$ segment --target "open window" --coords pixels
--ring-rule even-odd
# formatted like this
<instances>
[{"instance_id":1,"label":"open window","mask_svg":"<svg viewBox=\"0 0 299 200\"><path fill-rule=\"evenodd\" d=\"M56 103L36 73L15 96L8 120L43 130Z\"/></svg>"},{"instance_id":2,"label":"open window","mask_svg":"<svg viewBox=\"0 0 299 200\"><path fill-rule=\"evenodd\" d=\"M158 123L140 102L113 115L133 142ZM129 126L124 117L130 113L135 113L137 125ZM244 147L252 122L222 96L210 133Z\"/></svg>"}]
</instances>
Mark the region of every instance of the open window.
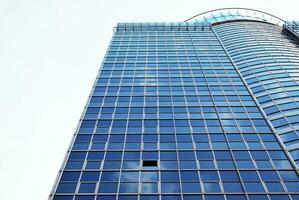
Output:
<instances>
[{"instance_id":1,"label":"open window","mask_svg":"<svg viewBox=\"0 0 299 200\"><path fill-rule=\"evenodd\" d=\"M143 160L143 168L151 168L159 166L158 165L158 164L157 160Z\"/></svg>"}]
</instances>

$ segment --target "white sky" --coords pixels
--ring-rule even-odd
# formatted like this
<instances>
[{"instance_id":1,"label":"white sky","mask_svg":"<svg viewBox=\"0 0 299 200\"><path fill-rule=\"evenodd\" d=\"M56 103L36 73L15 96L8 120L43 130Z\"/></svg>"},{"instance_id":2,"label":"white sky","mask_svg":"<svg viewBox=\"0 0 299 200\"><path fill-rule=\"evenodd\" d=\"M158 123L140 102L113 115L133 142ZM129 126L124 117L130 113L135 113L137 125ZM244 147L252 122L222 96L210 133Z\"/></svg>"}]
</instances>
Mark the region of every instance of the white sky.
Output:
<instances>
[{"instance_id":1,"label":"white sky","mask_svg":"<svg viewBox=\"0 0 299 200\"><path fill-rule=\"evenodd\" d=\"M0 0L0 88L1 92L0 105L0 200L40 200L48 197L78 121L85 104L103 57L112 35L112 31L117 22L145 22L182 21L196 14L212 9L226 7L246 7L265 11L285 19L299 19L298 9L299 5L298 0L250 0L246 1L224 0L151 0L145 1L137 0Z\"/></svg>"}]
</instances>

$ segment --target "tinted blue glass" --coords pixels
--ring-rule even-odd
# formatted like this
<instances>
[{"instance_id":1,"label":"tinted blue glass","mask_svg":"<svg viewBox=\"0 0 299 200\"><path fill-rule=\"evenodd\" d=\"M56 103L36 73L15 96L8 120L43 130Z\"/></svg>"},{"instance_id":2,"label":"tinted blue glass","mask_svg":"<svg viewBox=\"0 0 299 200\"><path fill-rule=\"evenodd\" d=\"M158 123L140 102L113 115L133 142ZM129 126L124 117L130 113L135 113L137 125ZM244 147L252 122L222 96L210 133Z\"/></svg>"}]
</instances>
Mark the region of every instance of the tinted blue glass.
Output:
<instances>
[{"instance_id":1,"label":"tinted blue glass","mask_svg":"<svg viewBox=\"0 0 299 200\"><path fill-rule=\"evenodd\" d=\"M98 181L100 173L98 172L83 172L81 178L82 181Z\"/></svg>"},{"instance_id":2,"label":"tinted blue glass","mask_svg":"<svg viewBox=\"0 0 299 200\"><path fill-rule=\"evenodd\" d=\"M115 200L116 198L117 197L112 195L106 196L99 195L101 196L97 196L97 200Z\"/></svg>"},{"instance_id":3,"label":"tinted blue glass","mask_svg":"<svg viewBox=\"0 0 299 200\"><path fill-rule=\"evenodd\" d=\"M80 173L81 172L63 172L62 176L61 177L61 181L77 181L79 179Z\"/></svg>"},{"instance_id":4,"label":"tinted blue glass","mask_svg":"<svg viewBox=\"0 0 299 200\"><path fill-rule=\"evenodd\" d=\"M158 195L154 196L156 195L141 195L140 198L140 200L159 200L159 196Z\"/></svg>"},{"instance_id":5,"label":"tinted blue glass","mask_svg":"<svg viewBox=\"0 0 299 200\"><path fill-rule=\"evenodd\" d=\"M100 169L101 165L101 162L99 161L90 161L86 163L85 169Z\"/></svg>"},{"instance_id":6,"label":"tinted blue glass","mask_svg":"<svg viewBox=\"0 0 299 200\"><path fill-rule=\"evenodd\" d=\"M294 171L279 171L279 173L282 179L285 180L298 180L298 177Z\"/></svg>"},{"instance_id":7,"label":"tinted blue glass","mask_svg":"<svg viewBox=\"0 0 299 200\"><path fill-rule=\"evenodd\" d=\"M181 200L181 197L178 195L162 195L161 198L163 200Z\"/></svg>"},{"instance_id":8,"label":"tinted blue glass","mask_svg":"<svg viewBox=\"0 0 299 200\"><path fill-rule=\"evenodd\" d=\"M110 183L102 182L99 187L99 191L97 192L102 193L116 193L118 184L116 183Z\"/></svg>"},{"instance_id":9,"label":"tinted blue glass","mask_svg":"<svg viewBox=\"0 0 299 200\"><path fill-rule=\"evenodd\" d=\"M138 198L138 196L131 196L133 195L127 196L121 196L121 194L118 198L118 200L137 200Z\"/></svg>"},{"instance_id":10,"label":"tinted blue glass","mask_svg":"<svg viewBox=\"0 0 299 200\"><path fill-rule=\"evenodd\" d=\"M298 192L299 190L299 188L296 186L297 185L292 182L285 182L286 187L289 192ZM276 188L274 188L279 190L280 189L282 190L282 187L281 189L280 186L281 185L276 185Z\"/></svg>"},{"instance_id":11,"label":"tinted blue glass","mask_svg":"<svg viewBox=\"0 0 299 200\"><path fill-rule=\"evenodd\" d=\"M185 200L194 200L192 199L202 200L202 196L200 195L184 195L183 198Z\"/></svg>"},{"instance_id":12,"label":"tinted blue glass","mask_svg":"<svg viewBox=\"0 0 299 200\"><path fill-rule=\"evenodd\" d=\"M183 182L186 181L198 181L198 175L197 171L181 171L181 179Z\"/></svg>"},{"instance_id":13,"label":"tinted blue glass","mask_svg":"<svg viewBox=\"0 0 299 200\"><path fill-rule=\"evenodd\" d=\"M185 193L197 193L201 192L200 185L199 183L182 183L182 192Z\"/></svg>"},{"instance_id":14,"label":"tinted blue glass","mask_svg":"<svg viewBox=\"0 0 299 200\"><path fill-rule=\"evenodd\" d=\"M88 135L78 135L76 138L75 142L89 142L91 139L92 135L90 134Z\"/></svg>"},{"instance_id":15,"label":"tinted blue glass","mask_svg":"<svg viewBox=\"0 0 299 200\"><path fill-rule=\"evenodd\" d=\"M219 199L223 200L244 199L288 199L291 194L295 200L298 189L298 178L289 159L278 142L277 137L281 138L287 148L292 148L291 155L299 164L297 152L298 104L295 99L299 97L296 69L299 62L299 51L279 26L243 20L214 25L193 23L152 23L119 23L115 29L113 37L84 113L80 120L79 129L76 133L70 154L61 172L61 176L53 195L63 193L73 200L88 198L100 200L162 200ZM145 161L157 161L157 166L144 166ZM275 131L268 127L272 123ZM265 111L266 118L261 111Z\"/></svg>"},{"instance_id":16,"label":"tinted blue glass","mask_svg":"<svg viewBox=\"0 0 299 200\"><path fill-rule=\"evenodd\" d=\"M137 193L138 191L138 184L136 183L121 183L120 186L119 192L122 193Z\"/></svg>"},{"instance_id":17,"label":"tinted blue glass","mask_svg":"<svg viewBox=\"0 0 299 200\"><path fill-rule=\"evenodd\" d=\"M73 198L73 196L63 196L55 195L53 198L53 200L72 200Z\"/></svg>"},{"instance_id":18,"label":"tinted blue glass","mask_svg":"<svg viewBox=\"0 0 299 200\"><path fill-rule=\"evenodd\" d=\"M167 171L165 172L161 172L161 179L162 183L164 181L179 181L179 176L178 172Z\"/></svg>"},{"instance_id":19,"label":"tinted blue glass","mask_svg":"<svg viewBox=\"0 0 299 200\"><path fill-rule=\"evenodd\" d=\"M82 183L80 184L79 193L93 193L95 190L96 184L94 183Z\"/></svg>"},{"instance_id":20,"label":"tinted blue glass","mask_svg":"<svg viewBox=\"0 0 299 200\"><path fill-rule=\"evenodd\" d=\"M81 169L83 165L83 162L69 161L68 161L65 167L65 169Z\"/></svg>"},{"instance_id":21,"label":"tinted blue glass","mask_svg":"<svg viewBox=\"0 0 299 200\"><path fill-rule=\"evenodd\" d=\"M56 191L58 193L74 193L76 188L77 183L59 183L59 184Z\"/></svg>"},{"instance_id":22,"label":"tinted blue glass","mask_svg":"<svg viewBox=\"0 0 299 200\"><path fill-rule=\"evenodd\" d=\"M209 183L207 182L202 183L204 184L204 188L205 192L210 193L217 193L221 192L221 190L219 184L220 183L212 182Z\"/></svg>"},{"instance_id":23,"label":"tinted blue glass","mask_svg":"<svg viewBox=\"0 0 299 200\"><path fill-rule=\"evenodd\" d=\"M221 171L220 174L221 179L224 181L239 181L239 177L236 171Z\"/></svg>"},{"instance_id":24,"label":"tinted blue glass","mask_svg":"<svg viewBox=\"0 0 299 200\"><path fill-rule=\"evenodd\" d=\"M294 135L293 139L284 136L290 129L295 130L294 124L298 123L299 118L294 115L298 115L298 109L293 109L298 107L293 98L293 95L298 96L286 91L289 90L298 90L298 81L294 81L291 77L294 76L289 72L293 67L293 62L296 63L297 59L292 59L290 55L285 55L284 52L288 52L293 48L289 48L287 44L291 41L285 34L281 34L279 26L271 25L270 24L266 26L261 24L252 22L253 23L242 23L242 28L239 27L240 24L236 23L230 26L228 25L217 26L216 31L219 35L220 39L226 47L229 55L236 65L236 67L242 76L244 81L247 83L249 88L257 98L258 102L264 110L270 121L278 134L276 135L281 138L288 148L288 141L298 138L298 135ZM269 132L268 127L262 125L266 125L261 121L255 121L255 125L261 125L261 130L264 132ZM235 52L236 47L242 49L238 53L246 53L246 57L240 60ZM266 39L270 36L277 41L270 46ZM248 46L248 42L252 41L253 40L259 43L259 45ZM274 62L277 58L288 64L284 65ZM263 59L258 59L255 55L263 55ZM224 33L227 28L230 32L229 36ZM289 112L290 108L294 110L290 116ZM271 145L267 144L268 148L273 148L272 143ZM240 39L246 34L246 39L244 40ZM234 38L236 42L231 42L230 38ZM283 48L277 49L278 45ZM277 117L273 118L274 113ZM252 30L254 26L256 30ZM285 82L281 84L278 82Z\"/></svg>"},{"instance_id":25,"label":"tinted blue glass","mask_svg":"<svg viewBox=\"0 0 299 200\"><path fill-rule=\"evenodd\" d=\"M103 172L101 176L101 181L118 181L120 173L118 172Z\"/></svg>"},{"instance_id":26,"label":"tinted blue glass","mask_svg":"<svg viewBox=\"0 0 299 200\"><path fill-rule=\"evenodd\" d=\"M226 195L226 198L230 200L246 200L247 199L245 195Z\"/></svg>"},{"instance_id":27,"label":"tinted blue glass","mask_svg":"<svg viewBox=\"0 0 299 200\"><path fill-rule=\"evenodd\" d=\"M267 195L248 195L249 199L252 200L268 200L268 199Z\"/></svg>"},{"instance_id":28,"label":"tinted blue glass","mask_svg":"<svg viewBox=\"0 0 299 200\"><path fill-rule=\"evenodd\" d=\"M160 161L160 165L161 169L178 169L178 162L176 161L168 160L166 161Z\"/></svg>"},{"instance_id":29,"label":"tinted blue glass","mask_svg":"<svg viewBox=\"0 0 299 200\"><path fill-rule=\"evenodd\" d=\"M104 165L104 169L119 169L121 166L121 161L105 161Z\"/></svg>"},{"instance_id":30,"label":"tinted blue glass","mask_svg":"<svg viewBox=\"0 0 299 200\"><path fill-rule=\"evenodd\" d=\"M129 159L127 160L131 159L130 160L140 159L140 152L125 152L124 157L124 159Z\"/></svg>"},{"instance_id":31,"label":"tinted blue glass","mask_svg":"<svg viewBox=\"0 0 299 200\"><path fill-rule=\"evenodd\" d=\"M276 171L259 171L259 173L261 177L262 180L267 181L279 181L280 179Z\"/></svg>"},{"instance_id":32,"label":"tinted blue glass","mask_svg":"<svg viewBox=\"0 0 299 200\"><path fill-rule=\"evenodd\" d=\"M299 199L299 195L292 195L290 196L294 199Z\"/></svg>"},{"instance_id":33,"label":"tinted blue glass","mask_svg":"<svg viewBox=\"0 0 299 200\"><path fill-rule=\"evenodd\" d=\"M144 193L157 193L158 191L157 183L142 183L141 192Z\"/></svg>"},{"instance_id":34,"label":"tinted blue glass","mask_svg":"<svg viewBox=\"0 0 299 200\"><path fill-rule=\"evenodd\" d=\"M95 196L77 196L76 195L75 200L94 200Z\"/></svg>"},{"instance_id":35,"label":"tinted blue glass","mask_svg":"<svg viewBox=\"0 0 299 200\"><path fill-rule=\"evenodd\" d=\"M281 184L282 183L276 182L268 182L270 183L266 183L266 184L268 191L273 192L284 192L284 190Z\"/></svg>"},{"instance_id":36,"label":"tinted blue glass","mask_svg":"<svg viewBox=\"0 0 299 200\"><path fill-rule=\"evenodd\" d=\"M258 181L260 180L258 175L257 172L253 171L242 171L240 172L241 178L245 181Z\"/></svg>"},{"instance_id":37,"label":"tinted blue glass","mask_svg":"<svg viewBox=\"0 0 299 200\"><path fill-rule=\"evenodd\" d=\"M180 187L179 183L161 183L161 189L163 193L179 193L180 191Z\"/></svg>"},{"instance_id":38,"label":"tinted blue glass","mask_svg":"<svg viewBox=\"0 0 299 200\"><path fill-rule=\"evenodd\" d=\"M104 155L104 152L89 152L87 158L89 160L102 160Z\"/></svg>"},{"instance_id":39,"label":"tinted blue glass","mask_svg":"<svg viewBox=\"0 0 299 200\"><path fill-rule=\"evenodd\" d=\"M121 181L133 181L137 182L139 178L139 172L122 172L121 177Z\"/></svg>"},{"instance_id":40,"label":"tinted blue glass","mask_svg":"<svg viewBox=\"0 0 299 200\"><path fill-rule=\"evenodd\" d=\"M201 179L204 181L218 181L219 179L218 175L216 171L201 171L200 174Z\"/></svg>"},{"instance_id":41,"label":"tinted blue glass","mask_svg":"<svg viewBox=\"0 0 299 200\"><path fill-rule=\"evenodd\" d=\"M264 190L264 189L261 183L257 182L244 182L245 190L248 192L254 193L255 192L263 192Z\"/></svg>"},{"instance_id":42,"label":"tinted blue glass","mask_svg":"<svg viewBox=\"0 0 299 200\"><path fill-rule=\"evenodd\" d=\"M224 200L224 196L222 195L204 195L205 200Z\"/></svg>"},{"instance_id":43,"label":"tinted blue glass","mask_svg":"<svg viewBox=\"0 0 299 200\"><path fill-rule=\"evenodd\" d=\"M158 173L156 172L142 172L141 175L141 181L145 181L150 182L158 181Z\"/></svg>"},{"instance_id":44,"label":"tinted blue glass","mask_svg":"<svg viewBox=\"0 0 299 200\"><path fill-rule=\"evenodd\" d=\"M241 184L238 182L224 182L223 185L224 191L229 193L232 192L243 192L243 190Z\"/></svg>"},{"instance_id":45,"label":"tinted blue glass","mask_svg":"<svg viewBox=\"0 0 299 200\"><path fill-rule=\"evenodd\" d=\"M270 196L270 200L289 200L291 199L287 196L289 195L268 195Z\"/></svg>"}]
</instances>

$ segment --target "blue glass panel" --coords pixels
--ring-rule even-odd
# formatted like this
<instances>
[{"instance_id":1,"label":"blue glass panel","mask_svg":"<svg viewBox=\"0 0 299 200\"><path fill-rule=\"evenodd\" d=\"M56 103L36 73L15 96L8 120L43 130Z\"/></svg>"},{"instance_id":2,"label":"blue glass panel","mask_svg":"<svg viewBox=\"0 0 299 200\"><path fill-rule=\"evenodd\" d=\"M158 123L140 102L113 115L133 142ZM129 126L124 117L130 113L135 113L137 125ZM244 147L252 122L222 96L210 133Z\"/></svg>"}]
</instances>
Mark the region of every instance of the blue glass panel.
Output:
<instances>
[{"instance_id":1,"label":"blue glass panel","mask_svg":"<svg viewBox=\"0 0 299 200\"><path fill-rule=\"evenodd\" d=\"M100 169L101 163L100 161L88 161L86 164L85 169Z\"/></svg>"},{"instance_id":2,"label":"blue glass panel","mask_svg":"<svg viewBox=\"0 0 299 200\"><path fill-rule=\"evenodd\" d=\"M258 175L256 171L240 171L241 179L242 177L243 181L258 181L260 180Z\"/></svg>"},{"instance_id":3,"label":"blue glass panel","mask_svg":"<svg viewBox=\"0 0 299 200\"><path fill-rule=\"evenodd\" d=\"M140 200L159 200L159 196L157 195L141 195L140 198Z\"/></svg>"},{"instance_id":4,"label":"blue glass panel","mask_svg":"<svg viewBox=\"0 0 299 200\"><path fill-rule=\"evenodd\" d=\"M221 180L224 181L239 181L239 177L236 171L221 171L220 174Z\"/></svg>"},{"instance_id":5,"label":"blue glass panel","mask_svg":"<svg viewBox=\"0 0 299 200\"><path fill-rule=\"evenodd\" d=\"M177 195L165 195L167 196L163 195L161 196L161 200L181 200L181 196Z\"/></svg>"},{"instance_id":6,"label":"blue glass panel","mask_svg":"<svg viewBox=\"0 0 299 200\"><path fill-rule=\"evenodd\" d=\"M280 182L267 182L265 183L269 192L284 192L284 190Z\"/></svg>"},{"instance_id":7,"label":"blue glass panel","mask_svg":"<svg viewBox=\"0 0 299 200\"><path fill-rule=\"evenodd\" d=\"M100 173L101 172L83 172L81 178L82 181L98 181Z\"/></svg>"},{"instance_id":8,"label":"blue glass panel","mask_svg":"<svg viewBox=\"0 0 299 200\"><path fill-rule=\"evenodd\" d=\"M82 195L83 196L78 195L80 196L76 196L75 199L76 200L94 200L95 196L89 196L91 195L85 196Z\"/></svg>"},{"instance_id":9,"label":"blue glass panel","mask_svg":"<svg viewBox=\"0 0 299 200\"><path fill-rule=\"evenodd\" d=\"M59 183L56 191L58 193L74 193L76 188L77 183Z\"/></svg>"},{"instance_id":10,"label":"blue glass panel","mask_svg":"<svg viewBox=\"0 0 299 200\"><path fill-rule=\"evenodd\" d=\"M118 184L116 183L110 183L102 182L101 184L100 182L99 191L97 192L102 193L116 193Z\"/></svg>"},{"instance_id":11,"label":"blue glass panel","mask_svg":"<svg viewBox=\"0 0 299 200\"><path fill-rule=\"evenodd\" d=\"M198 176L198 172L196 171L181 171L181 178L182 182L187 181L189 182L194 181L199 181Z\"/></svg>"},{"instance_id":12,"label":"blue glass panel","mask_svg":"<svg viewBox=\"0 0 299 200\"><path fill-rule=\"evenodd\" d=\"M229 200L247 200L246 196L244 195L226 195L226 198Z\"/></svg>"},{"instance_id":13,"label":"blue glass panel","mask_svg":"<svg viewBox=\"0 0 299 200\"><path fill-rule=\"evenodd\" d=\"M262 180L265 181L280 181L280 179L276 171L259 171L259 173L261 177Z\"/></svg>"},{"instance_id":14,"label":"blue glass panel","mask_svg":"<svg viewBox=\"0 0 299 200\"><path fill-rule=\"evenodd\" d=\"M268 195L248 195L249 199L250 200L269 200L267 196Z\"/></svg>"},{"instance_id":15,"label":"blue glass panel","mask_svg":"<svg viewBox=\"0 0 299 200\"><path fill-rule=\"evenodd\" d=\"M259 182L244 182L245 190L248 192L254 193L259 192L264 192L264 190L262 184Z\"/></svg>"},{"instance_id":16,"label":"blue glass panel","mask_svg":"<svg viewBox=\"0 0 299 200\"><path fill-rule=\"evenodd\" d=\"M122 193L137 193L138 191L138 184L136 183L121 183L120 186L119 192Z\"/></svg>"},{"instance_id":17,"label":"blue glass panel","mask_svg":"<svg viewBox=\"0 0 299 200\"><path fill-rule=\"evenodd\" d=\"M270 196L270 200L290 200L289 196L286 194L284 195L268 195Z\"/></svg>"},{"instance_id":18,"label":"blue glass panel","mask_svg":"<svg viewBox=\"0 0 299 200\"><path fill-rule=\"evenodd\" d=\"M183 198L183 200L194 200L194 199L198 200L202 200L202 196L200 195L184 195Z\"/></svg>"},{"instance_id":19,"label":"blue glass panel","mask_svg":"<svg viewBox=\"0 0 299 200\"><path fill-rule=\"evenodd\" d=\"M87 152L76 152L72 151L69 156L69 160L84 160L86 153Z\"/></svg>"},{"instance_id":20,"label":"blue glass panel","mask_svg":"<svg viewBox=\"0 0 299 200\"><path fill-rule=\"evenodd\" d=\"M223 182L224 192L229 192L227 193L234 192L243 192L243 190L241 184L238 182Z\"/></svg>"},{"instance_id":21,"label":"blue glass panel","mask_svg":"<svg viewBox=\"0 0 299 200\"><path fill-rule=\"evenodd\" d=\"M81 169L83 165L83 162L77 161L68 161L65 167L65 169Z\"/></svg>"},{"instance_id":22,"label":"blue glass panel","mask_svg":"<svg viewBox=\"0 0 299 200\"><path fill-rule=\"evenodd\" d=\"M205 182L203 183L205 192L210 193L217 193L221 192L221 190L219 184L220 183L214 182Z\"/></svg>"},{"instance_id":23,"label":"blue glass panel","mask_svg":"<svg viewBox=\"0 0 299 200\"><path fill-rule=\"evenodd\" d=\"M142 183L141 190L141 192L146 194L147 193L157 193L158 191L157 183Z\"/></svg>"},{"instance_id":24,"label":"blue glass panel","mask_svg":"<svg viewBox=\"0 0 299 200\"><path fill-rule=\"evenodd\" d=\"M162 170L161 175L161 179L162 183L164 181L179 181L179 177L178 172L163 172Z\"/></svg>"},{"instance_id":25,"label":"blue glass panel","mask_svg":"<svg viewBox=\"0 0 299 200\"><path fill-rule=\"evenodd\" d=\"M81 172L63 172L62 176L61 177L61 181L77 181L79 179L80 173Z\"/></svg>"},{"instance_id":26,"label":"blue glass panel","mask_svg":"<svg viewBox=\"0 0 299 200\"><path fill-rule=\"evenodd\" d=\"M218 175L216 171L201 171L200 174L201 179L204 181L218 181L219 179Z\"/></svg>"},{"instance_id":27,"label":"blue glass panel","mask_svg":"<svg viewBox=\"0 0 299 200\"><path fill-rule=\"evenodd\" d=\"M299 187L297 186L298 185L293 182L285 182L286 187L289 192L299 192Z\"/></svg>"},{"instance_id":28,"label":"blue glass panel","mask_svg":"<svg viewBox=\"0 0 299 200\"><path fill-rule=\"evenodd\" d=\"M115 200L116 198L117 197L113 195L105 196L99 195L101 196L97 196L97 200Z\"/></svg>"},{"instance_id":29,"label":"blue glass panel","mask_svg":"<svg viewBox=\"0 0 299 200\"><path fill-rule=\"evenodd\" d=\"M149 182L158 181L158 173L156 172L142 172L141 175L141 181L147 181Z\"/></svg>"},{"instance_id":30,"label":"blue glass panel","mask_svg":"<svg viewBox=\"0 0 299 200\"><path fill-rule=\"evenodd\" d=\"M224 200L224 195L204 195L205 200Z\"/></svg>"},{"instance_id":31,"label":"blue glass panel","mask_svg":"<svg viewBox=\"0 0 299 200\"><path fill-rule=\"evenodd\" d=\"M121 181L128 181L128 182L130 181L137 182L139 178L139 172L122 172L121 177Z\"/></svg>"},{"instance_id":32,"label":"blue glass panel","mask_svg":"<svg viewBox=\"0 0 299 200\"><path fill-rule=\"evenodd\" d=\"M72 200L73 198L73 196L65 196L55 195L53 198L53 200Z\"/></svg>"},{"instance_id":33,"label":"blue glass panel","mask_svg":"<svg viewBox=\"0 0 299 200\"><path fill-rule=\"evenodd\" d=\"M95 190L96 184L94 183L82 183L80 184L79 193L93 193Z\"/></svg>"},{"instance_id":34,"label":"blue glass panel","mask_svg":"<svg viewBox=\"0 0 299 200\"><path fill-rule=\"evenodd\" d=\"M199 193L201 192L200 185L199 183L182 183L182 192L185 193Z\"/></svg>"},{"instance_id":35,"label":"blue glass panel","mask_svg":"<svg viewBox=\"0 0 299 200\"><path fill-rule=\"evenodd\" d=\"M163 183L162 181L161 186L162 193L180 193L180 184L178 183Z\"/></svg>"},{"instance_id":36,"label":"blue glass panel","mask_svg":"<svg viewBox=\"0 0 299 200\"><path fill-rule=\"evenodd\" d=\"M131 196L133 195L127 196L129 195L125 196L120 195L118 198L118 200L137 200L138 198L138 196Z\"/></svg>"}]
</instances>

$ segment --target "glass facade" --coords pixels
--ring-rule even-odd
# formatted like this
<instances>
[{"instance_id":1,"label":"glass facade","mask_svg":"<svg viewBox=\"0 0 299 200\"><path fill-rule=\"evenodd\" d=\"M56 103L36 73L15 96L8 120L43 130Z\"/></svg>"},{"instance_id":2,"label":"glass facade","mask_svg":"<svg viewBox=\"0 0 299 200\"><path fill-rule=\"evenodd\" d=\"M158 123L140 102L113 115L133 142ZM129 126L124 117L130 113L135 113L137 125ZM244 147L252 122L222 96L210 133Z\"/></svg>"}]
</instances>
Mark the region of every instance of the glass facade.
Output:
<instances>
[{"instance_id":1,"label":"glass facade","mask_svg":"<svg viewBox=\"0 0 299 200\"><path fill-rule=\"evenodd\" d=\"M294 30L298 35L299 33L299 21L289 21L287 22L288 26L289 27Z\"/></svg>"},{"instance_id":2,"label":"glass facade","mask_svg":"<svg viewBox=\"0 0 299 200\"><path fill-rule=\"evenodd\" d=\"M299 178L295 162L296 158L289 147L297 147L297 138L290 141L282 136L289 134L279 132L281 126L291 129L297 137L296 121L291 123L292 116L296 115L299 108L296 97L298 76L298 47L278 31L281 26L258 22L232 22L216 25L201 22L169 23L124 23L118 24L95 83L62 167L49 198L51 200L241 200L299 200ZM264 61L275 62L274 68L263 66L256 67L255 62L260 63ZM283 118L290 123L276 126L274 120ZM278 102L276 97L279 92L290 96ZM275 106L280 110L273 113L268 112L266 108ZM263 74L271 72L271 76L262 79ZM267 78L276 84L263 82ZM267 101L262 101L262 96L267 96ZM266 48L269 42L272 50ZM283 62L283 66L276 63ZM258 49L262 49L260 55Z\"/></svg>"},{"instance_id":3,"label":"glass facade","mask_svg":"<svg viewBox=\"0 0 299 200\"><path fill-rule=\"evenodd\" d=\"M295 161L299 166L299 69L299 50L298 45L288 36L281 33L281 27L270 24L257 23L253 22L234 22L232 23L215 26L215 30L219 36L229 54L239 71L251 90L273 126Z\"/></svg>"}]
</instances>

